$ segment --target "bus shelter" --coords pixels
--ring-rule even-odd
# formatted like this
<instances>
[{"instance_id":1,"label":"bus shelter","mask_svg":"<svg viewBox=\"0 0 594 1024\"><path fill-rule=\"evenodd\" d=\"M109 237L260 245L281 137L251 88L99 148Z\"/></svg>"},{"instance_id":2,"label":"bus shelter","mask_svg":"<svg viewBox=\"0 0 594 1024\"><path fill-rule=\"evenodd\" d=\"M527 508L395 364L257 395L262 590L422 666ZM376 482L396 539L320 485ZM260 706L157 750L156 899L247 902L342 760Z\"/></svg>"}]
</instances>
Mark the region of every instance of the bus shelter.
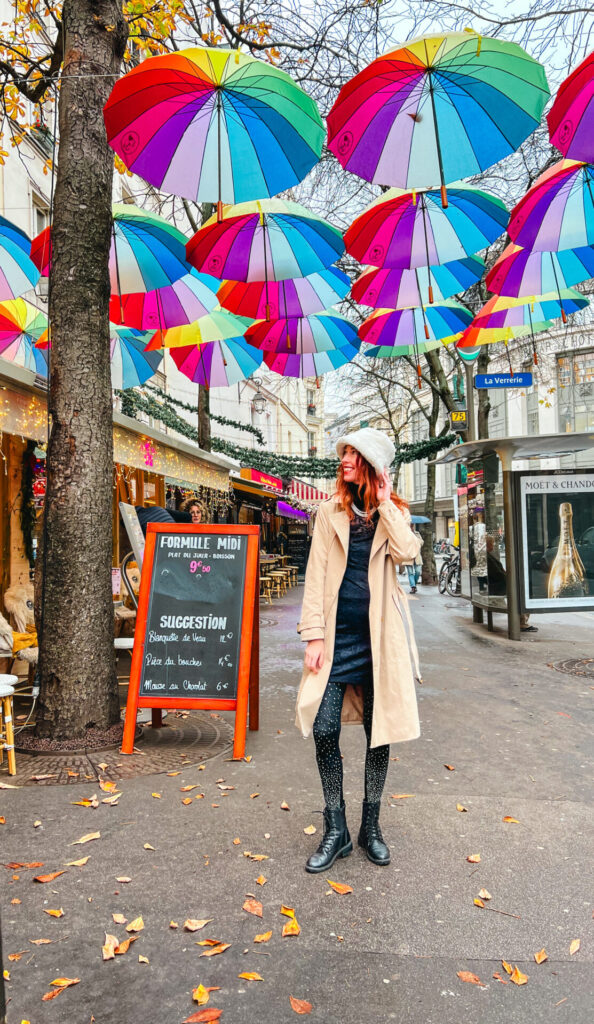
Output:
<instances>
[{"instance_id":1,"label":"bus shelter","mask_svg":"<svg viewBox=\"0 0 594 1024\"><path fill-rule=\"evenodd\" d=\"M486 611L488 628L493 630L493 612L506 613L509 639L520 640L522 618L535 613L587 610L594 609L594 457L579 458L580 466L562 466L567 457L594 449L594 433L557 434L469 441L452 449L435 463L456 463L461 569L461 596L473 603L473 621L482 623ZM561 468L549 468L552 459L561 463Z\"/></svg>"}]
</instances>

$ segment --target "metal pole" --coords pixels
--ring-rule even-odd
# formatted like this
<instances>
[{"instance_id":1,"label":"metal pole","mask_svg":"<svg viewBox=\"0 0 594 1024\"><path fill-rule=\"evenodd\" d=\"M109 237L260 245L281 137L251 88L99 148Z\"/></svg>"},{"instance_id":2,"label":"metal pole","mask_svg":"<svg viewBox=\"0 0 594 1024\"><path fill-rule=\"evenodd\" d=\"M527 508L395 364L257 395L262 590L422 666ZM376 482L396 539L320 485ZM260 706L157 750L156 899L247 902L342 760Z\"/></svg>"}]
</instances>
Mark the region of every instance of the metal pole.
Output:
<instances>
[{"instance_id":1,"label":"metal pole","mask_svg":"<svg viewBox=\"0 0 594 1024\"><path fill-rule=\"evenodd\" d=\"M467 415L467 441L477 441L477 430L474 399L474 381L473 364L464 362Z\"/></svg>"},{"instance_id":2,"label":"metal pole","mask_svg":"<svg viewBox=\"0 0 594 1024\"><path fill-rule=\"evenodd\" d=\"M506 562L508 635L509 639L519 641L521 637L516 552L516 535L512 491L511 454L504 450L500 455L503 472L503 500Z\"/></svg>"}]
</instances>

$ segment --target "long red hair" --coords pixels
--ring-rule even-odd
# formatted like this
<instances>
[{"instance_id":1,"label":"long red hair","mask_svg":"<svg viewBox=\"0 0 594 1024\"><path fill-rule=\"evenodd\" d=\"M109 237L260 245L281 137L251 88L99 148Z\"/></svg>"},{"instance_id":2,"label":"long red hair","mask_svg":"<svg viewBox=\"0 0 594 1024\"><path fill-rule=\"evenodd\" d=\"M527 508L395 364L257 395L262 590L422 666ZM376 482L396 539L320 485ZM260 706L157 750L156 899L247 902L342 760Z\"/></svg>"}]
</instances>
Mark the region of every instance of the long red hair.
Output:
<instances>
[{"instance_id":1,"label":"long red hair","mask_svg":"<svg viewBox=\"0 0 594 1024\"><path fill-rule=\"evenodd\" d=\"M368 514L378 506L378 493L379 479L376 469L357 451L357 466L360 478L358 483L364 511ZM352 510L353 500L349 485L345 482L342 462L338 468L336 494L343 508L351 521L356 516ZM408 510L408 504L393 491L390 496L390 500L402 511Z\"/></svg>"}]
</instances>

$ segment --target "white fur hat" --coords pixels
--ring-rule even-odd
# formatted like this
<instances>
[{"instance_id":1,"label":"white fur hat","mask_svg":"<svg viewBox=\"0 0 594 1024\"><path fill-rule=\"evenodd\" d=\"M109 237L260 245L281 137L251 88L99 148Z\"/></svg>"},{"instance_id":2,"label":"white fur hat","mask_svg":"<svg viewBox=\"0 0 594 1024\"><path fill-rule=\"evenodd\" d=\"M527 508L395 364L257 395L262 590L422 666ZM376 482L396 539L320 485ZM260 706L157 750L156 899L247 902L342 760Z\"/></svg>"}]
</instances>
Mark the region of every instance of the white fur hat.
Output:
<instances>
[{"instance_id":1,"label":"white fur hat","mask_svg":"<svg viewBox=\"0 0 594 1024\"><path fill-rule=\"evenodd\" d=\"M356 449L375 469L377 473L381 474L392 465L395 455L395 446L386 434L374 428L366 427L340 437L335 445L338 456L342 459L345 447L349 445Z\"/></svg>"}]
</instances>

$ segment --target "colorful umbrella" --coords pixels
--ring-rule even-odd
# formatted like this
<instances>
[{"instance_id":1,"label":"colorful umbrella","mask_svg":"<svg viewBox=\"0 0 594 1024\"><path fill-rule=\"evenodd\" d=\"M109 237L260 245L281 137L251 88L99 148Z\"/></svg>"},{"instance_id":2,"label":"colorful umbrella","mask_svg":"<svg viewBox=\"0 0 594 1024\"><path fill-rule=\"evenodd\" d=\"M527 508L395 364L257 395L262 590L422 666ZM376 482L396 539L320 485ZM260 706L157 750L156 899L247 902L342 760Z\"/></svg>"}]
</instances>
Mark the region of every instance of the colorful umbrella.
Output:
<instances>
[{"instance_id":1,"label":"colorful umbrella","mask_svg":"<svg viewBox=\"0 0 594 1024\"><path fill-rule=\"evenodd\" d=\"M243 337L246 330L252 323L251 319L235 316L228 312L218 309L200 318L195 322L174 327L167 330L155 332L146 348L147 351L163 348L178 348L192 346L220 340L236 340Z\"/></svg>"},{"instance_id":2,"label":"colorful umbrella","mask_svg":"<svg viewBox=\"0 0 594 1024\"><path fill-rule=\"evenodd\" d=\"M261 366L263 355L239 336L232 339L214 341L203 344L171 349L171 355L179 370L195 383L211 388L229 386L247 378Z\"/></svg>"},{"instance_id":3,"label":"colorful umbrella","mask_svg":"<svg viewBox=\"0 0 594 1024\"><path fill-rule=\"evenodd\" d=\"M166 287L192 271L185 259L186 238L177 228L162 217L129 204L115 204L113 208L113 234L109 262L109 269L112 294L119 295L149 291ZM50 228L46 228L31 243L31 258L44 276L48 276L51 260L51 245Z\"/></svg>"},{"instance_id":4,"label":"colorful umbrella","mask_svg":"<svg viewBox=\"0 0 594 1024\"><path fill-rule=\"evenodd\" d=\"M4 217L0 217L0 301L10 300L18 297L36 286L40 273L30 258L30 252L31 242L26 233Z\"/></svg>"},{"instance_id":5,"label":"colorful umbrella","mask_svg":"<svg viewBox=\"0 0 594 1024\"><path fill-rule=\"evenodd\" d=\"M534 335L551 329L553 325L551 321L538 321L527 325L510 326L502 328L484 328L476 326L474 322L462 335L456 343L456 348L466 362L471 354L473 359L478 346L502 342L505 346L511 375L514 373L508 343L515 338L529 338L532 344L534 365L538 365L538 359Z\"/></svg>"},{"instance_id":6,"label":"colorful umbrella","mask_svg":"<svg viewBox=\"0 0 594 1024\"><path fill-rule=\"evenodd\" d=\"M384 268L415 268L457 261L486 247L499 236L506 227L508 214L503 202L483 191L457 184L448 191L449 207L442 208L439 192L435 190L406 192L391 190L372 203L353 223L345 234L346 249L362 263Z\"/></svg>"},{"instance_id":7,"label":"colorful umbrella","mask_svg":"<svg viewBox=\"0 0 594 1024\"><path fill-rule=\"evenodd\" d=\"M422 340L433 341L459 334L472 322L472 313L465 307L451 300L447 300L438 305L400 310L378 309L360 325L358 334L362 341L382 346L406 344L412 347Z\"/></svg>"},{"instance_id":8,"label":"colorful umbrella","mask_svg":"<svg viewBox=\"0 0 594 1024\"><path fill-rule=\"evenodd\" d=\"M484 328L498 328L522 326L530 327L533 322L540 322L558 317L565 311L566 315L570 315L588 306L590 301L578 292L571 289L563 289L559 295L555 292L539 296L512 298L505 296L494 296L488 300L474 318L473 326Z\"/></svg>"},{"instance_id":9,"label":"colorful umbrella","mask_svg":"<svg viewBox=\"0 0 594 1024\"><path fill-rule=\"evenodd\" d=\"M594 162L594 52L591 52L585 59L562 83L547 118L551 143L566 157L590 162Z\"/></svg>"},{"instance_id":10,"label":"colorful umbrella","mask_svg":"<svg viewBox=\"0 0 594 1024\"><path fill-rule=\"evenodd\" d=\"M594 247L590 246L556 252L526 250L513 244L508 245L489 272L486 278L487 289L497 295L516 297L528 295L537 295L553 292L560 296L561 289L588 279L594 276ZM561 313L564 323L567 317L563 307Z\"/></svg>"},{"instance_id":11,"label":"colorful umbrella","mask_svg":"<svg viewBox=\"0 0 594 1024\"><path fill-rule=\"evenodd\" d=\"M344 252L343 238L338 230L297 203L275 199L270 199L224 208L222 222L215 217L210 218L187 243L187 259L198 271L209 274L220 279L251 282L276 281L307 276L330 267Z\"/></svg>"},{"instance_id":12,"label":"colorful umbrella","mask_svg":"<svg viewBox=\"0 0 594 1024\"><path fill-rule=\"evenodd\" d=\"M153 291L120 296L112 294L110 302L110 317L113 322L140 330L166 329L193 321L215 309L219 303L216 293L219 283L216 279L199 273L192 269L190 273L176 281L172 285Z\"/></svg>"},{"instance_id":13,"label":"colorful umbrella","mask_svg":"<svg viewBox=\"0 0 594 1024\"><path fill-rule=\"evenodd\" d=\"M148 380L156 373L162 360L162 352L146 352L145 348L151 337L151 332L136 330L111 324L110 329L111 376L112 388L122 390L144 384Z\"/></svg>"},{"instance_id":14,"label":"colorful umbrella","mask_svg":"<svg viewBox=\"0 0 594 1024\"><path fill-rule=\"evenodd\" d=\"M299 183L320 158L325 131L315 102L286 74L270 63L265 63L235 49L193 48L150 58L116 82L104 111L108 142L128 167L159 189L199 202L220 200L234 203L276 194Z\"/></svg>"},{"instance_id":15,"label":"colorful umbrella","mask_svg":"<svg viewBox=\"0 0 594 1024\"><path fill-rule=\"evenodd\" d=\"M406 356L410 356L414 350L415 346L406 344L395 346L388 345L372 346L363 352L366 357L376 358L394 358ZM417 342L415 351L419 354L424 354L442 347L455 341L457 334L455 336L433 341L425 342Z\"/></svg>"},{"instance_id":16,"label":"colorful umbrella","mask_svg":"<svg viewBox=\"0 0 594 1024\"><path fill-rule=\"evenodd\" d=\"M279 317L301 317L327 309L339 302L348 294L350 283L348 276L334 266L304 278L284 280L280 282L258 282L250 283L227 281L219 288L218 295L221 306L237 314L257 319L275 319Z\"/></svg>"},{"instance_id":17,"label":"colorful umbrella","mask_svg":"<svg viewBox=\"0 0 594 1024\"><path fill-rule=\"evenodd\" d=\"M354 359L358 352L359 344L358 339L355 345L348 344L341 348L325 352L300 354L265 352L264 357L265 364L275 372L285 377L302 378L317 377L340 368Z\"/></svg>"},{"instance_id":18,"label":"colorful umbrella","mask_svg":"<svg viewBox=\"0 0 594 1024\"><path fill-rule=\"evenodd\" d=\"M335 314L321 313L303 317L284 318L272 321L262 320L251 325L245 333L246 341L257 348L269 352L302 354L329 351L355 345L357 340L357 328L350 320Z\"/></svg>"},{"instance_id":19,"label":"colorful umbrella","mask_svg":"<svg viewBox=\"0 0 594 1024\"><path fill-rule=\"evenodd\" d=\"M571 160L561 160L543 173L512 211L508 228L509 237L517 244L525 248L541 251L556 251L594 245L594 165Z\"/></svg>"},{"instance_id":20,"label":"colorful umbrella","mask_svg":"<svg viewBox=\"0 0 594 1024\"><path fill-rule=\"evenodd\" d=\"M464 292L482 277L485 267L484 260L480 257L473 255L460 260L445 264L413 269L380 269L370 268L364 271L354 283L351 292L352 296L359 304L375 308L388 308L399 309L429 303L429 289L431 288L433 301L439 302L456 294Z\"/></svg>"},{"instance_id":21,"label":"colorful umbrella","mask_svg":"<svg viewBox=\"0 0 594 1024\"><path fill-rule=\"evenodd\" d=\"M439 34L410 40L399 48L378 58L343 87L328 117L329 147L345 168L368 181L407 188L441 185L445 205L445 184L480 172L514 151L538 125L549 94L544 68L515 43L481 36L473 32Z\"/></svg>"},{"instance_id":22,"label":"colorful umbrella","mask_svg":"<svg viewBox=\"0 0 594 1024\"><path fill-rule=\"evenodd\" d=\"M47 377L47 356L44 351L36 347L39 340L47 330L47 316L32 304L21 298L17 298L0 303L0 357L31 370L42 376Z\"/></svg>"}]
</instances>

